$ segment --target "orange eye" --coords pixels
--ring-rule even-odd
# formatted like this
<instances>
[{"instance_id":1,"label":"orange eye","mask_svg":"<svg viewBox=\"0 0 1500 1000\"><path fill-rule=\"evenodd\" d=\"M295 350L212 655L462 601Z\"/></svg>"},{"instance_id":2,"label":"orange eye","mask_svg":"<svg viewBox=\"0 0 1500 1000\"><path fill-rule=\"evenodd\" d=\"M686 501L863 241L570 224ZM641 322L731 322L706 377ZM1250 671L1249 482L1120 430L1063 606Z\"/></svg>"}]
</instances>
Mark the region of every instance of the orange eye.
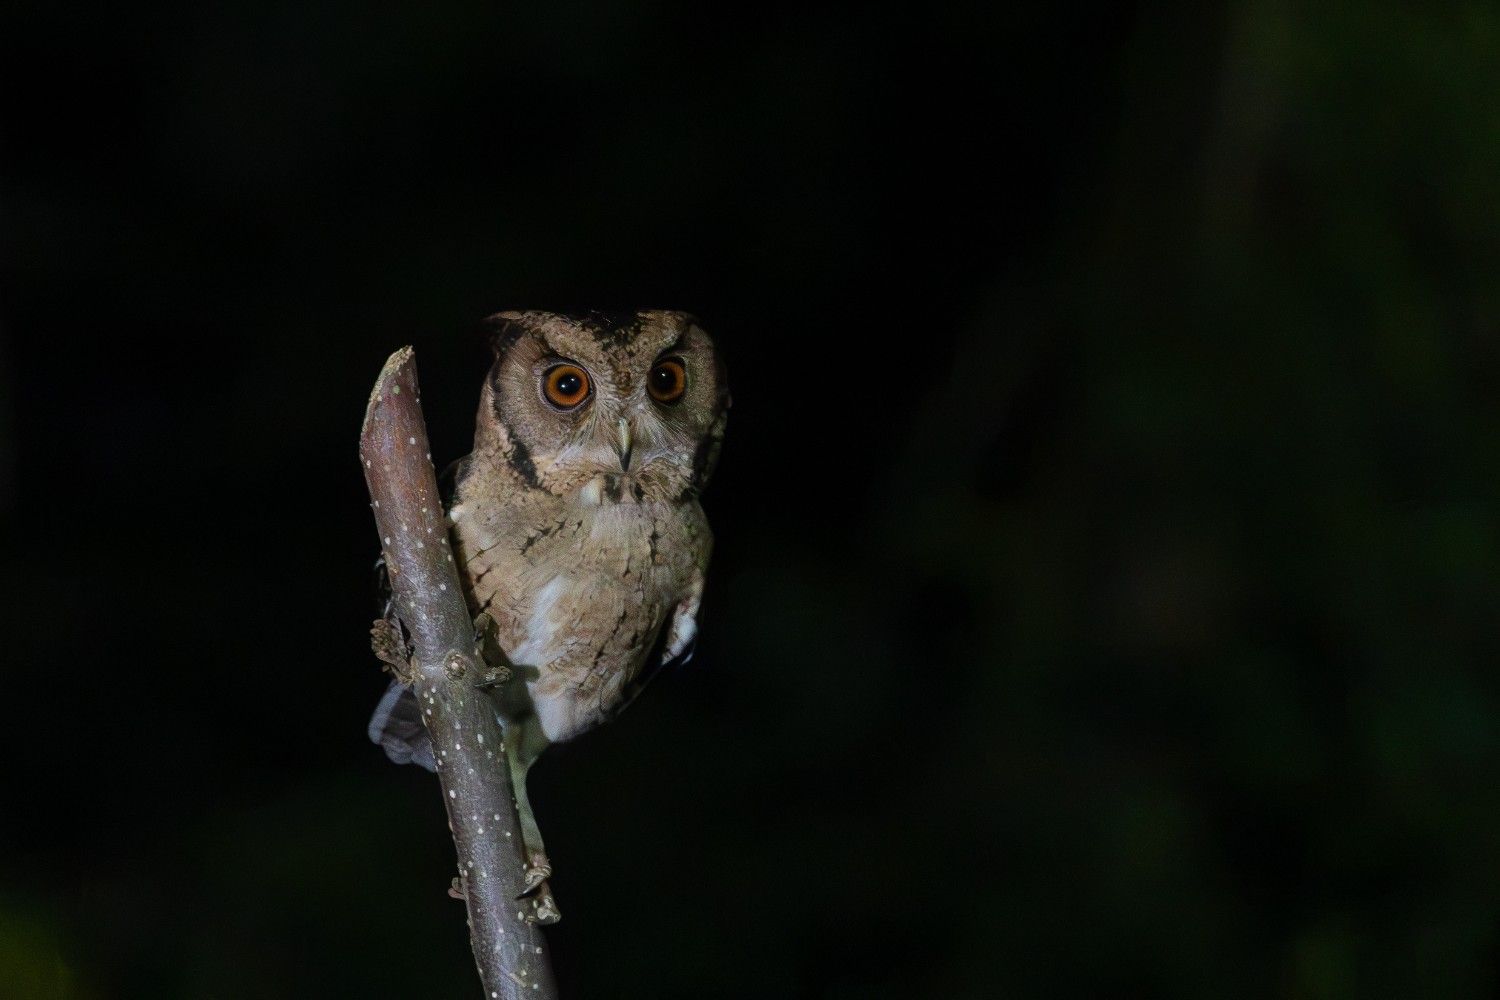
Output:
<instances>
[{"instance_id":1,"label":"orange eye","mask_svg":"<svg viewBox=\"0 0 1500 1000\"><path fill-rule=\"evenodd\" d=\"M671 358L660 361L652 370L648 379L648 390L653 399L665 404L675 404L681 400L686 390L686 371L681 359Z\"/></svg>"},{"instance_id":2,"label":"orange eye","mask_svg":"<svg viewBox=\"0 0 1500 1000\"><path fill-rule=\"evenodd\" d=\"M573 364L564 363L553 366L545 372L542 382L545 396L550 403L562 409L571 409L581 404L589 395L591 391L589 377L583 369Z\"/></svg>"}]
</instances>

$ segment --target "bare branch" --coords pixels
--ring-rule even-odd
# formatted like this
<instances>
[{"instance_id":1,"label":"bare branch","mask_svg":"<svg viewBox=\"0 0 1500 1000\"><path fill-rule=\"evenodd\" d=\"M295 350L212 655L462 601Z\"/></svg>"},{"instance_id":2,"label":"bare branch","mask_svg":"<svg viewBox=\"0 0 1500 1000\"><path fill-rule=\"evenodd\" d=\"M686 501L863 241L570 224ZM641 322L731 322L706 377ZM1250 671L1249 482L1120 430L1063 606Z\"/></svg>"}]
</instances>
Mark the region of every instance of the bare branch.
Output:
<instances>
[{"instance_id":1,"label":"bare branch","mask_svg":"<svg viewBox=\"0 0 1500 1000\"><path fill-rule=\"evenodd\" d=\"M500 729L485 693L475 686L485 681L486 668L459 581L431 459L412 349L406 346L389 357L370 397L361 434L360 452L399 616L414 643L413 684L438 763L438 774L458 857L459 883L466 897L472 946L486 998L554 1000L556 989L541 929L531 922L534 901L523 898L525 861Z\"/></svg>"}]
</instances>

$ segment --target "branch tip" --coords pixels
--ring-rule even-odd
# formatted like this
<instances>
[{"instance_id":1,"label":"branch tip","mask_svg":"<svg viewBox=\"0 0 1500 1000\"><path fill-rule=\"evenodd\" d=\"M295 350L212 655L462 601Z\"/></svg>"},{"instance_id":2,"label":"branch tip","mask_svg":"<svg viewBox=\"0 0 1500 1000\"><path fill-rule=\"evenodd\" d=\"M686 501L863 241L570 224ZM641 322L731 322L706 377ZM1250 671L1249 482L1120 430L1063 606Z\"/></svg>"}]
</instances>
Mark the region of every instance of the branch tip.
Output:
<instances>
[{"instance_id":1,"label":"branch tip","mask_svg":"<svg viewBox=\"0 0 1500 1000\"><path fill-rule=\"evenodd\" d=\"M402 384L407 383L410 392L415 390L414 347L407 345L398 349L388 357L372 389L367 405L361 431L361 445L368 435L379 402L388 395L398 395L403 391Z\"/></svg>"}]
</instances>

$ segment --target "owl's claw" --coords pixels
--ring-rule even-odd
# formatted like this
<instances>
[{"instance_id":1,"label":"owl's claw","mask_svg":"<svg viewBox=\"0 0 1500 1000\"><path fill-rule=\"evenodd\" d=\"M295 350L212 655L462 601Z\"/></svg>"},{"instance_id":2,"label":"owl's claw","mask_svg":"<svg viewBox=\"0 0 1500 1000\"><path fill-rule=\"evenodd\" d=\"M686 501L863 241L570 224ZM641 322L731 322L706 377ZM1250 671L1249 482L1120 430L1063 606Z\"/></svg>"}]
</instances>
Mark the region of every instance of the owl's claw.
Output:
<instances>
[{"instance_id":1,"label":"owl's claw","mask_svg":"<svg viewBox=\"0 0 1500 1000\"><path fill-rule=\"evenodd\" d=\"M531 856L523 875L524 889L519 898L530 901L531 911L527 918L528 922L537 924L546 925L558 922L561 917L548 881L552 873L552 868L545 854L538 852Z\"/></svg>"},{"instance_id":2,"label":"owl's claw","mask_svg":"<svg viewBox=\"0 0 1500 1000\"><path fill-rule=\"evenodd\" d=\"M506 657L498 642L496 624L487 612L482 611L472 621L480 654L485 664L485 670L476 686L482 689L496 688L510 680L512 673Z\"/></svg>"},{"instance_id":3,"label":"owl's claw","mask_svg":"<svg viewBox=\"0 0 1500 1000\"><path fill-rule=\"evenodd\" d=\"M525 918L528 923L540 925L546 925L555 924L561 919L561 915L550 892L550 888L544 881L532 902L532 912Z\"/></svg>"},{"instance_id":4,"label":"owl's claw","mask_svg":"<svg viewBox=\"0 0 1500 1000\"><path fill-rule=\"evenodd\" d=\"M539 860L535 859L525 870L523 879L524 885L522 897L535 893L537 889L545 883L552 873L552 867L542 858Z\"/></svg>"},{"instance_id":5,"label":"owl's claw","mask_svg":"<svg viewBox=\"0 0 1500 1000\"><path fill-rule=\"evenodd\" d=\"M371 629L371 647L376 657L385 665L383 669L389 672L403 683L410 684L414 678L410 662L411 650L399 618L392 616L375 620Z\"/></svg>"},{"instance_id":6,"label":"owl's claw","mask_svg":"<svg viewBox=\"0 0 1500 1000\"><path fill-rule=\"evenodd\" d=\"M531 911L523 917L527 923L538 925L549 925L557 923L562 918L544 874L536 883L532 884L532 876L539 869L529 868L526 873L528 889L520 898L527 901ZM454 877L447 892L450 898L467 902L467 893L462 879Z\"/></svg>"}]
</instances>

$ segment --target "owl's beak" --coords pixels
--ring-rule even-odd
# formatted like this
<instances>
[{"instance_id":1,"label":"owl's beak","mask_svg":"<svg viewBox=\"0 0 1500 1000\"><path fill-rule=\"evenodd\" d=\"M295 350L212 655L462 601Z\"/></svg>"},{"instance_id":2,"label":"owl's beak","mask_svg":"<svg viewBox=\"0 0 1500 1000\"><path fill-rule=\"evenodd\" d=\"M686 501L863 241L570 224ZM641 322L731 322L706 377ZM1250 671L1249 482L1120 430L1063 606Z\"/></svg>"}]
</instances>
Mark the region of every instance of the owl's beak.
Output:
<instances>
[{"instance_id":1,"label":"owl's beak","mask_svg":"<svg viewBox=\"0 0 1500 1000\"><path fill-rule=\"evenodd\" d=\"M633 444L632 428L628 420L622 417L618 421L618 452L620 459L622 471L629 471Z\"/></svg>"}]
</instances>

